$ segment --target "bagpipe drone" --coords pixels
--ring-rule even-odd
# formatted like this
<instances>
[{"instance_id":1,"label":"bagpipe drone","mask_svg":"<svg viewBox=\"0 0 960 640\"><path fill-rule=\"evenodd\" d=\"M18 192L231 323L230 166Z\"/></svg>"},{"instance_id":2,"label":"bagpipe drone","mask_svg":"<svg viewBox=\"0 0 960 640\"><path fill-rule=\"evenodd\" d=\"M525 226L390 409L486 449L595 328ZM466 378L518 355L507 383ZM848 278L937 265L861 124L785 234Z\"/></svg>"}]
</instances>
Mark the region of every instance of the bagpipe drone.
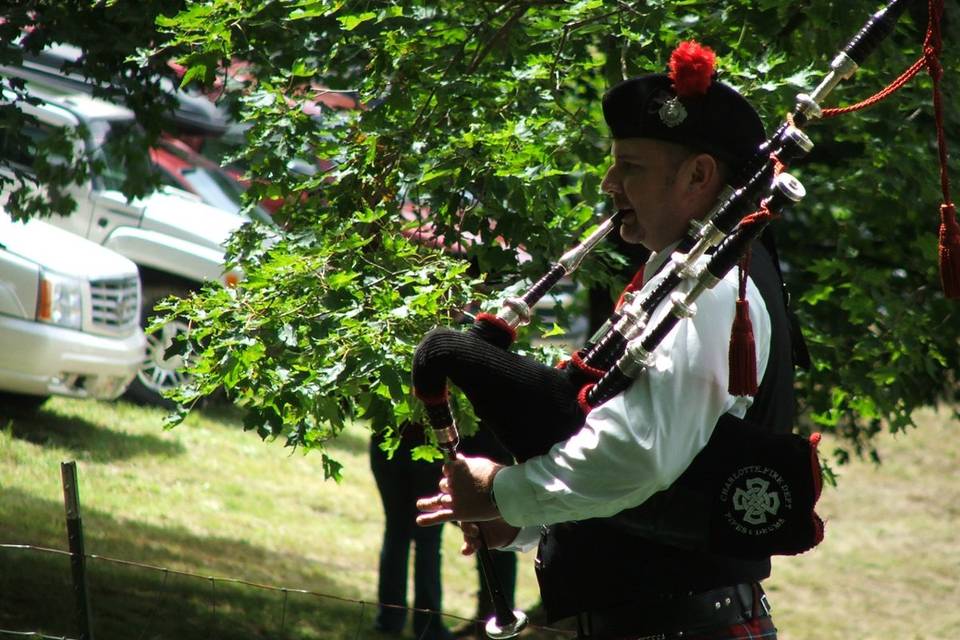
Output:
<instances>
[{"instance_id":1,"label":"bagpipe drone","mask_svg":"<svg viewBox=\"0 0 960 640\"><path fill-rule=\"evenodd\" d=\"M752 244L774 218L805 195L803 186L784 169L809 152L814 145L800 128L811 121L848 112L883 99L925 67L933 76L944 203L941 208L941 278L948 297L960 297L960 235L946 177L939 80L940 24L943 0L929 0L930 14L923 56L880 95L846 109L822 109L820 105L840 82L850 77L892 29L910 0L894 0L872 17L831 63L830 70L812 93L798 95L795 109L759 148L751 147L752 159L733 177L709 214L691 227L647 292L629 295L594 338L560 367L551 367L509 351L518 327L530 321L532 307L562 278L576 269L586 254L619 225L620 211L604 222L585 241L562 256L523 296L507 299L498 314L479 314L468 331L440 328L428 333L416 350L413 365L413 392L424 404L439 445L447 460L455 456L460 438L449 407L448 381L463 391L480 420L520 462L545 453L580 430L590 411L623 392L652 365L656 347L680 322L696 313L696 299L723 279L734 266L741 265L740 290L730 348L730 395L754 395L757 391L756 360L745 296L744 266ZM824 525L813 509L820 495L820 468L816 450L819 434L807 438L789 433L775 433L730 416L721 417L708 444L671 488L651 498L625 525L645 536L677 546L747 558L800 553L820 543ZM707 66L695 43L682 43L671 59L672 92L655 113L667 127L683 120L697 87L712 76L712 51ZM760 467L781 483L776 522L763 527L746 527L730 514L751 490L737 485ZM485 628L491 638L515 637L527 622L523 612L511 611L494 577L486 548L477 552L496 612ZM693 529L669 527L670 513L690 512L696 506L703 519Z\"/></svg>"}]
</instances>

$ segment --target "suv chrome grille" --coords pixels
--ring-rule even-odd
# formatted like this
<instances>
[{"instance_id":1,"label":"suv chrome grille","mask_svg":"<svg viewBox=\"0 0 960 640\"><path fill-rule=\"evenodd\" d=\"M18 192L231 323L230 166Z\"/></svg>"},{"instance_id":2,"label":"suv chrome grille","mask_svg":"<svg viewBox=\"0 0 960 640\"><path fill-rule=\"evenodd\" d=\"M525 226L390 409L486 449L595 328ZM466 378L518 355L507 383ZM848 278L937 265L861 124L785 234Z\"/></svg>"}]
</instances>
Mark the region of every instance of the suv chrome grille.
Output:
<instances>
[{"instance_id":1,"label":"suv chrome grille","mask_svg":"<svg viewBox=\"0 0 960 640\"><path fill-rule=\"evenodd\" d=\"M138 278L133 276L127 278L95 280L91 282L92 304L92 320L95 327L111 332L120 329L136 325L139 319L140 301L140 294Z\"/></svg>"}]
</instances>

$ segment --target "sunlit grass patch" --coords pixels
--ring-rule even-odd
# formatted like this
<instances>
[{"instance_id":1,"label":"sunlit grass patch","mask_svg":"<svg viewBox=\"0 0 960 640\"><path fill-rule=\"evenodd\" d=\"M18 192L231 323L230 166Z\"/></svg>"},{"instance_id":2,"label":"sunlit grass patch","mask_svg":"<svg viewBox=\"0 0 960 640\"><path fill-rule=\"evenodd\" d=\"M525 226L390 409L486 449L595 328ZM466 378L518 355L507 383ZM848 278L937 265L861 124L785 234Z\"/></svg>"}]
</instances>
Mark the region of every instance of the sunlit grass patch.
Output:
<instances>
[{"instance_id":1,"label":"sunlit grass patch","mask_svg":"<svg viewBox=\"0 0 960 640\"><path fill-rule=\"evenodd\" d=\"M59 463L77 460L87 553L165 568L171 572L92 559L89 565L96 638L283 638L336 640L372 637L373 606L376 596L377 561L383 522L380 503L369 469L367 430L354 425L334 447L333 453L346 467L342 485L323 480L318 456L301 454L240 430L236 413L226 407L196 413L174 430L162 430L163 412L122 403L83 402L55 399L33 420L15 419L0 429L0 542L67 549ZM773 578L766 583L782 640L828 640L846 638L953 640L960 637L960 613L948 603L960 601L960 544L954 535L960 520L960 427L946 410L919 412L916 432L879 438L883 466L861 461L839 468L840 488L826 488L818 510L827 521L827 540L812 553L775 559ZM29 550L0 549L0 628L75 636L68 557ZM447 526L444 537L444 606L450 627L474 613L476 577L473 561L459 557L456 529ZM532 555L521 556L519 606L527 610L537 602ZM217 579L226 577L313 593L279 592ZM528 636L548 640L548 633Z\"/></svg>"}]
</instances>

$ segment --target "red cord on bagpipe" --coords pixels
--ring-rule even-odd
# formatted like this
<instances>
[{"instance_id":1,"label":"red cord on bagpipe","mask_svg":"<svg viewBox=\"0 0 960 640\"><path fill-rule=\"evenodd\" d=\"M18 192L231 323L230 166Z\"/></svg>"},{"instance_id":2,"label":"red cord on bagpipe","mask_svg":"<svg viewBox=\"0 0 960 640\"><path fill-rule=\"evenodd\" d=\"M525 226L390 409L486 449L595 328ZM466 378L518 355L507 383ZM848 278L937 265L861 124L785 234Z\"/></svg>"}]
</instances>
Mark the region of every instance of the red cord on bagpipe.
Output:
<instances>
[{"instance_id":1,"label":"red cord on bagpipe","mask_svg":"<svg viewBox=\"0 0 960 640\"><path fill-rule=\"evenodd\" d=\"M940 83L943 73L940 57L942 50L941 24L944 8L944 0L928 0L928 24L923 47L923 55L884 89L867 99L846 107L823 109L821 118L834 117L869 107L885 99L901 88L925 67L931 77L933 86L933 98L942 197L940 209L939 245L939 265L942 288L946 297L950 299L960 299L960 225L957 220L955 206L950 197L950 184L947 163L948 153L943 121L942 93Z\"/></svg>"}]
</instances>

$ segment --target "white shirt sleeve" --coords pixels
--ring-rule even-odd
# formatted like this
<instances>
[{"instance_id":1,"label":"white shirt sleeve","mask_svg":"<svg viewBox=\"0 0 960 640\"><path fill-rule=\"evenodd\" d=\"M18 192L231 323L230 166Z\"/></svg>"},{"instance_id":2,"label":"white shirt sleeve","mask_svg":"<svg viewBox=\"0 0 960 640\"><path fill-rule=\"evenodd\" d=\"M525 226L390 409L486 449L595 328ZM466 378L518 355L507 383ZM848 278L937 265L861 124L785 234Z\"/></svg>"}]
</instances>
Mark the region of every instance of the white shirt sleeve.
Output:
<instances>
[{"instance_id":1,"label":"white shirt sleeve","mask_svg":"<svg viewBox=\"0 0 960 640\"><path fill-rule=\"evenodd\" d=\"M528 526L520 529L512 542L501 549L505 551L524 552L529 551L537 547L540 541L541 535L541 527Z\"/></svg>"},{"instance_id":2,"label":"white shirt sleeve","mask_svg":"<svg viewBox=\"0 0 960 640\"><path fill-rule=\"evenodd\" d=\"M627 390L590 413L583 427L568 440L555 444L548 453L502 470L495 476L494 487L502 517L516 527L610 516L638 504L674 483L707 442L719 417L726 412L742 417L753 399L728 394L728 350L737 294L737 269L733 269L724 280L698 297L695 317L680 321L655 351L655 365L642 373ZM748 281L748 294L758 362L758 378L762 378L769 355L771 328L766 306L752 281ZM651 324L656 322L668 312L669 301L655 311ZM644 292L656 284L662 275L645 284ZM692 287L688 283L680 288L685 291Z\"/></svg>"}]
</instances>

